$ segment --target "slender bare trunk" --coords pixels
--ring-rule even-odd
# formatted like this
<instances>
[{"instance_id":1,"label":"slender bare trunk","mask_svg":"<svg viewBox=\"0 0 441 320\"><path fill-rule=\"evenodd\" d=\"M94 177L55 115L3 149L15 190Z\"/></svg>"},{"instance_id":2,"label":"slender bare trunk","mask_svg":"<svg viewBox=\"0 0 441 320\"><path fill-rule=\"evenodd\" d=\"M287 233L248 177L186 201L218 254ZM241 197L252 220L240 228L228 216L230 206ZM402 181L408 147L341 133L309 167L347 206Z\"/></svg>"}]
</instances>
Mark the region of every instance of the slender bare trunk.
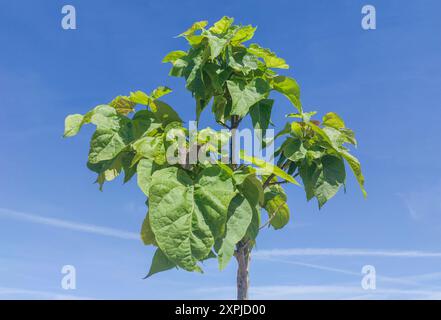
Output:
<instances>
[{"instance_id":1,"label":"slender bare trunk","mask_svg":"<svg viewBox=\"0 0 441 320\"><path fill-rule=\"evenodd\" d=\"M235 256L237 260L238 264L237 277L237 300L248 300L249 278L249 273L250 251L247 245L240 242L237 245Z\"/></svg>"},{"instance_id":2,"label":"slender bare trunk","mask_svg":"<svg viewBox=\"0 0 441 320\"><path fill-rule=\"evenodd\" d=\"M249 275L250 250L247 243L241 240L236 246L235 256L237 260L238 264L237 277L237 300L248 300ZM230 128L231 132L230 145L230 163L234 171L237 167L237 160L235 152L236 146L236 131L238 127L241 119L237 116L232 116Z\"/></svg>"}]
</instances>

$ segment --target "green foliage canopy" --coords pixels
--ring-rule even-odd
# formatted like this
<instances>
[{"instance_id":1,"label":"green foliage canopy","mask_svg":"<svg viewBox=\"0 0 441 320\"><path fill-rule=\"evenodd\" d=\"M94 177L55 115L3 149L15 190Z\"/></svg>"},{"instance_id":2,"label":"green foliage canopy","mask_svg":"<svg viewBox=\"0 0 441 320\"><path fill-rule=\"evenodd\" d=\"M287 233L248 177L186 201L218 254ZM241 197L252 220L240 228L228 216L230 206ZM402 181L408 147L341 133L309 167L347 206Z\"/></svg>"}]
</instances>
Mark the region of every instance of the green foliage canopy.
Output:
<instances>
[{"instance_id":1,"label":"green foliage canopy","mask_svg":"<svg viewBox=\"0 0 441 320\"><path fill-rule=\"evenodd\" d=\"M224 17L208 28L208 21L199 21L179 35L187 40L190 49L170 52L163 59L163 63L171 63L170 75L184 78L187 88L195 99L196 120L210 103L215 120L225 128L236 129L242 119L249 116L255 129L267 130L271 122L271 114L274 104L273 93L283 94L292 104L294 112L286 116L292 120L275 137L280 143L274 154L277 165L270 164L261 159L246 155L242 150L240 157L249 165L238 165L234 163L208 162L189 163L188 156L191 146L198 149L208 145L208 152L219 152L219 145L210 143L209 135L219 137L223 146L231 138L210 128L199 130L195 138L183 126L183 121L172 107L160 99L172 91L162 85L149 94L139 91L116 97L113 101L96 107L84 115L76 114L67 116L64 137L74 137L86 123L97 127L91 139L87 167L97 174L97 181L101 190L105 181L111 181L123 173L125 183L136 175L138 185L147 198L148 213L142 225L141 238L145 245L155 245L156 249L148 276L176 267L189 271L202 272L200 262L210 258L217 258L221 269L226 266L235 252L238 241L246 242L252 247L261 228L261 210L267 211L266 225L281 230L290 220L290 211L282 184L286 182L300 185L296 178L300 177L308 200L316 198L320 208L345 185L346 176L345 161L353 172L364 194L364 180L359 161L349 152L348 145L357 145L354 134L336 113L328 113L319 121L311 119L317 112L304 112L300 97L300 89L295 79L276 73L275 69L289 69L288 63L273 52L256 44L244 45L255 36L256 27L235 25L232 18ZM167 150L172 146L183 153L183 161L172 164L167 161ZM266 146L275 140L263 142Z\"/></svg>"}]
</instances>

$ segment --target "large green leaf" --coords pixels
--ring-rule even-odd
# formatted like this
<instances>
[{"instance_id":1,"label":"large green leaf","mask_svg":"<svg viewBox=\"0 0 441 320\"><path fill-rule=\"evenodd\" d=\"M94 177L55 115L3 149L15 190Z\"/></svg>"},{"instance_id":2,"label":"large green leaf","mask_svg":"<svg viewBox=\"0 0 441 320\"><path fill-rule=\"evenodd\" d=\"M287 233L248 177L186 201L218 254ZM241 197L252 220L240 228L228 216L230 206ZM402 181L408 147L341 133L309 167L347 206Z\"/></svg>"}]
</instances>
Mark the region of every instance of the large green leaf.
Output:
<instances>
[{"instance_id":1,"label":"large green leaf","mask_svg":"<svg viewBox=\"0 0 441 320\"><path fill-rule=\"evenodd\" d=\"M280 229L284 227L289 221L290 217L290 213L289 208L287 204L287 198L286 194L281 186L277 185L273 185L265 190L265 198L264 207L268 214L268 218L270 219L270 225L274 227L275 230Z\"/></svg>"},{"instance_id":2,"label":"large green leaf","mask_svg":"<svg viewBox=\"0 0 441 320\"><path fill-rule=\"evenodd\" d=\"M202 34L208 39L208 43L210 48L210 56L211 60L215 59L220 55L227 44L229 40L229 39L220 35L214 34L208 31L207 31Z\"/></svg>"},{"instance_id":3,"label":"large green leaf","mask_svg":"<svg viewBox=\"0 0 441 320\"><path fill-rule=\"evenodd\" d=\"M126 153L122 152L115 157L109 160L100 161L100 162L93 164L89 161L87 165L90 169L99 174L96 181L99 185L101 191L103 186L104 182L114 180L121 172L123 168L123 164L122 160L125 154Z\"/></svg>"},{"instance_id":4,"label":"large green leaf","mask_svg":"<svg viewBox=\"0 0 441 320\"><path fill-rule=\"evenodd\" d=\"M288 138L284 144L283 149L283 153L286 158L294 162L300 161L306 157L307 149L305 148L300 140L291 138Z\"/></svg>"},{"instance_id":5,"label":"large green leaf","mask_svg":"<svg viewBox=\"0 0 441 320\"><path fill-rule=\"evenodd\" d=\"M233 186L232 177L219 167L217 166L213 166L205 169L198 175L197 182L195 185L194 197L196 206L203 216L209 227L214 237L217 238L223 235L225 231L225 225L229 203L236 193Z\"/></svg>"},{"instance_id":6,"label":"large green leaf","mask_svg":"<svg viewBox=\"0 0 441 320\"><path fill-rule=\"evenodd\" d=\"M228 65L236 71L241 72L247 75L250 71L257 70L259 65L259 61L256 56L249 53L244 47L240 47L228 46L227 51L226 61Z\"/></svg>"},{"instance_id":7,"label":"large green leaf","mask_svg":"<svg viewBox=\"0 0 441 320\"><path fill-rule=\"evenodd\" d=\"M226 79L226 72L216 64L214 63L206 63L203 68L203 70L208 76L210 82L206 84L209 85L213 88L215 94L218 95L223 95L224 92L223 85ZM209 80L204 77L205 81Z\"/></svg>"},{"instance_id":8,"label":"large green leaf","mask_svg":"<svg viewBox=\"0 0 441 320\"><path fill-rule=\"evenodd\" d=\"M89 121L95 125L99 131L101 129L108 130L106 129L113 130L120 130L121 126L128 122L128 118L122 116L117 113L116 109L107 105L99 105L92 110L87 113L84 117L84 123L88 123Z\"/></svg>"},{"instance_id":9,"label":"large green leaf","mask_svg":"<svg viewBox=\"0 0 441 320\"><path fill-rule=\"evenodd\" d=\"M139 161L137 165L137 183L139 187L143 192L146 196L149 196L149 191L151 183L152 178L152 174L157 170L161 168L161 166L160 166L151 159L148 159L144 158Z\"/></svg>"},{"instance_id":10,"label":"large green leaf","mask_svg":"<svg viewBox=\"0 0 441 320\"><path fill-rule=\"evenodd\" d=\"M310 165L305 164L301 166L299 171L303 181L308 200L314 196L317 198L320 208L337 193L339 189L345 182L346 173L343 161L341 158L333 156L324 156L317 162Z\"/></svg>"},{"instance_id":11,"label":"large green leaf","mask_svg":"<svg viewBox=\"0 0 441 320\"><path fill-rule=\"evenodd\" d=\"M151 226L159 246L168 258L184 269L191 271L200 271L197 262L207 257L214 242L214 238L223 234L225 222L227 218L229 205L234 193L232 181L219 167L209 167L201 172L195 181L183 170L175 167L171 167L155 171L152 177L152 181L149 193L149 210Z\"/></svg>"},{"instance_id":12,"label":"large green leaf","mask_svg":"<svg viewBox=\"0 0 441 320\"><path fill-rule=\"evenodd\" d=\"M346 176L345 169L343 161L339 158L332 156L324 156L321 161L322 165L322 169L320 173L317 178L317 182L315 188L315 194L321 207L338 192L339 188L344 184Z\"/></svg>"},{"instance_id":13,"label":"large green leaf","mask_svg":"<svg viewBox=\"0 0 441 320\"><path fill-rule=\"evenodd\" d=\"M301 179L302 179L305 191L307 200L311 200L315 195L315 187L317 178L315 172L319 172L320 168L313 162L309 164L305 162L304 164L299 167L299 172Z\"/></svg>"},{"instance_id":14,"label":"large green leaf","mask_svg":"<svg viewBox=\"0 0 441 320\"><path fill-rule=\"evenodd\" d=\"M153 112L146 110L141 110L135 113L132 119L131 123L133 134L133 140L139 139L142 135L149 135L156 131L160 125L155 116Z\"/></svg>"},{"instance_id":15,"label":"large green leaf","mask_svg":"<svg viewBox=\"0 0 441 320\"><path fill-rule=\"evenodd\" d=\"M219 250L218 251L219 268L223 270L233 256L236 244L244 237L251 222L254 213L256 209L243 195L236 195L234 199L230 203L228 210L228 219L226 225L226 232Z\"/></svg>"},{"instance_id":16,"label":"large green leaf","mask_svg":"<svg viewBox=\"0 0 441 320\"><path fill-rule=\"evenodd\" d=\"M209 50L201 45L200 47L196 48L190 50L188 55L182 59L185 63L185 67L183 70L182 74L186 79L186 88L193 93L199 97L204 96L205 92L205 87L203 79L202 71L204 63L206 62L209 56Z\"/></svg>"},{"instance_id":17,"label":"large green leaf","mask_svg":"<svg viewBox=\"0 0 441 320\"><path fill-rule=\"evenodd\" d=\"M279 92L286 96L298 110L302 114L302 105L300 99L300 89L298 84L295 79L289 77L283 76L277 76L272 79L271 84L274 89Z\"/></svg>"},{"instance_id":18,"label":"large green leaf","mask_svg":"<svg viewBox=\"0 0 441 320\"><path fill-rule=\"evenodd\" d=\"M145 245L153 245L157 246L157 245L153 231L152 231L149 219L149 217L148 213L143 222L141 230L141 239Z\"/></svg>"},{"instance_id":19,"label":"large green leaf","mask_svg":"<svg viewBox=\"0 0 441 320\"><path fill-rule=\"evenodd\" d=\"M258 102L258 103L251 107L250 111L250 115L252 120L253 126L255 130L262 130L262 137L264 137L267 129L270 123L271 113L274 100L270 99L265 99Z\"/></svg>"},{"instance_id":20,"label":"large green leaf","mask_svg":"<svg viewBox=\"0 0 441 320\"><path fill-rule=\"evenodd\" d=\"M176 267L176 264L169 260L165 254L158 248L155 253L152 260L151 266L149 272L145 278L147 278L157 273L169 270Z\"/></svg>"},{"instance_id":21,"label":"large green leaf","mask_svg":"<svg viewBox=\"0 0 441 320\"><path fill-rule=\"evenodd\" d=\"M136 167L131 166L134 157L134 153L132 152L124 152L121 156L121 162L122 168L124 172L124 183L126 183L131 180L131 179L136 173Z\"/></svg>"},{"instance_id":22,"label":"large green leaf","mask_svg":"<svg viewBox=\"0 0 441 320\"><path fill-rule=\"evenodd\" d=\"M123 138L120 134L120 132L107 129L97 129L93 135L90 146L89 157L89 163L96 163L107 160L110 160L114 158L126 147L126 143Z\"/></svg>"},{"instance_id":23,"label":"large green leaf","mask_svg":"<svg viewBox=\"0 0 441 320\"><path fill-rule=\"evenodd\" d=\"M245 171L237 171L233 173L233 178L237 188L248 200L251 203L256 206L263 203L264 199L264 193L262 183L256 176L255 172Z\"/></svg>"},{"instance_id":24,"label":"large green leaf","mask_svg":"<svg viewBox=\"0 0 441 320\"><path fill-rule=\"evenodd\" d=\"M154 115L157 120L158 121L162 123L164 127L170 123L175 122L183 122L182 120L177 113L171 106L164 102L159 100L155 100L154 105L156 106L156 110L154 113Z\"/></svg>"},{"instance_id":25,"label":"large green leaf","mask_svg":"<svg viewBox=\"0 0 441 320\"><path fill-rule=\"evenodd\" d=\"M334 149L337 150L341 149L346 141L346 136L339 130L332 127L323 126L325 127L321 128L323 131L328 137L331 142Z\"/></svg>"},{"instance_id":26,"label":"large green leaf","mask_svg":"<svg viewBox=\"0 0 441 320\"><path fill-rule=\"evenodd\" d=\"M163 135L157 136L146 136L139 139L132 144L132 146L136 153L134 160L135 163L142 158L146 158L159 164L164 164L166 160L166 153L163 140Z\"/></svg>"},{"instance_id":27,"label":"large green leaf","mask_svg":"<svg viewBox=\"0 0 441 320\"><path fill-rule=\"evenodd\" d=\"M253 214L252 219L250 225L249 225L244 238L246 241L250 241L250 247L254 246L255 242L256 239L259 233L261 224L261 220L260 211L261 211L260 206L254 206L255 210L253 210Z\"/></svg>"},{"instance_id":28,"label":"large green leaf","mask_svg":"<svg viewBox=\"0 0 441 320\"><path fill-rule=\"evenodd\" d=\"M321 128L313 123L309 123L310 128L315 132L325 147L333 152L330 152L342 157L347 161L357 180L359 184L363 194L366 198L367 194L364 185L364 177L361 171L361 167L360 163L357 158L353 156L342 146L342 142L351 141L351 136L344 131L342 132L332 127Z\"/></svg>"},{"instance_id":29,"label":"large green leaf","mask_svg":"<svg viewBox=\"0 0 441 320\"><path fill-rule=\"evenodd\" d=\"M76 114L67 116L65 120L65 124L64 137L71 137L76 135L84 124L92 123L96 125L98 129L103 129L118 130L120 127L120 123L123 118L122 116L118 114L116 109L108 105L99 105L84 115Z\"/></svg>"},{"instance_id":30,"label":"large green leaf","mask_svg":"<svg viewBox=\"0 0 441 320\"><path fill-rule=\"evenodd\" d=\"M214 241L212 234L209 227L194 202L194 184L192 180L184 170L174 167L170 167L155 172L152 177L152 183L149 193L149 210L151 226L156 238L158 245L167 257L169 259L184 269L190 271L202 271L196 263L204 258L209 254Z\"/></svg>"},{"instance_id":31,"label":"large green leaf","mask_svg":"<svg viewBox=\"0 0 441 320\"><path fill-rule=\"evenodd\" d=\"M241 81L233 81L231 80L227 81L228 89L230 93L232 100L232 107L231 114L243 117L248 113L250 108L255 104L261 100L265 99L269 92L269 86L267 82L260 78L256 78L251 83L247 84Z\"/></svg>"},{"instance_id":32,"label":"large green leaf","mask_svg":"<svg viewBox=\"0 0 441 320\"><path fill-rule=\"evenodd\" d=\"M342 150L344 151L340 151L340 153L345 159L348 163L356 178L359 184L361 189L364 196L365 198L367 195L367 193L364 187L365 180L361 170L361 166L360 163L357 158L353 156L346 151Z\"/></svg>"},{"instance_id":33,"label":"large green leaf","mask_svg":"<svg viewBox=\"0 0 441 320\"><path fill-rule=\"evenodd\" d=\"M216 119L216 121L224 123L230 118L231 106L231 104L229 104L227 99L223 96L215 96L214 99L212 109Z\"/></svg>"}]
</instances>

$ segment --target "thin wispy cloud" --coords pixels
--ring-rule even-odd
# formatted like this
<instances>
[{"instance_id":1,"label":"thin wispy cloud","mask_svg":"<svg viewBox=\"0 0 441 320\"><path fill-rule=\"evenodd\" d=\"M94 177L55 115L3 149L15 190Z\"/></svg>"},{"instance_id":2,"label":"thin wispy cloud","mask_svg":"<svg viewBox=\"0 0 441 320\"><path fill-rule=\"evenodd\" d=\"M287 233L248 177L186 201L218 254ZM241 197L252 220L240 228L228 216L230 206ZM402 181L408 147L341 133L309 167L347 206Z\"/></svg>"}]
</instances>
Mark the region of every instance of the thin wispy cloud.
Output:
<instances>
[{"instance_id":1,"label":"thin wispy cloud","mask_svg":"<svg viewBox=\"0 0 441 320\"><path fill-rule=\"evenodd\" d=\"M58 300L93 300L93 298L85 297L74 295L65 294L56 292L43 291L39 290L33 290L20 288L0 287L0 298L5 297L8 299L16 298L21 299L35 299Z\"/></svg>"},{"instance_id":2,"label":"thin wispy cloud","mask_svg":"<svg viewBox=\"0 0 441 320\"><path fill-rule=\"evenodd\" d=\"M132 232L124 231L112 228L89 224L75 222L61 219L51 218L41 216L29 213L21 212L4 208L0 208L0 217L5 218L23 221L25 222L49 226L56 228L66 229L74 231L83 232L98 235L111 237L123 239L128 240L139 240L140 238L139 234Z\"/></svg>"},{"instance_id":3,"label":"thin wispy cloud","mask_svg":"<svg viewBox=\"0 0 441 320\"><path fill-rule=\"evenodd\" d=\"M318 264L307 263L303 262L286 260L282 259L266 258L262 260L268 261L287 264L314 269L322 271L325 271L359 277L362 276L361 270L358 272L350 270L332 267L324 265ZM402 285L421 286L423 285L417 280L430 280L435 279L441 275L438 273L432 273L428 274L424 274L402 277L394 277L379 275L377 274L376 278L383 282L393 283ZM426 287L438 290L441 290L441 287L431 285L427 286Z\"/></svg>"},{"instance_id":4,"label":"thin wispy cloud","mask_svg":"<svg viewBox=\"0 0 441 320\"><path fill-rule=\"evenodd\" d=\"M332 256L345 257L343 256L352 257L356 256L373 257L408 258L441 258L441 252L436 252L413 250L386 250L364 249L340 248L290 248L288 249L280 249L258 250L252 254L254 258L286 257L305 256Z\"/></svg>"},{"instance_id":5,"label":"thin wispy cloud","mask_svg":"<svg viewBox=\"0 0 441 320\"><path fill-rule=\"evenodd\" d=\"M410 217L416 221L422 222L425 221L430 221L432 224L434 221L439 222L441 210L441 183L437 183L437 184L411 191L412 192L397 193L396 195L402 200L404 205L409 213Z\"/></svg>"},{"instance_id":6,"label":"thin wispy cloud","mask_svg":"<svg viewBox=\"0 0 441 320\"><path fill-rule=\"evenodd\" d=\"M354 284L339 284L335 285L285 285L263 286L252 286L250 289L250 299L325 299L394 299L439 299L441 292L440 290L410 289L384 288L378 288L375 290L364 290L361 286ZM236 289L234 286L224 286L220 287L202 288L191 291L197 294L201 294L206 298L215 299L229 297L233 296Z\"/></svg>"}]
</instances>

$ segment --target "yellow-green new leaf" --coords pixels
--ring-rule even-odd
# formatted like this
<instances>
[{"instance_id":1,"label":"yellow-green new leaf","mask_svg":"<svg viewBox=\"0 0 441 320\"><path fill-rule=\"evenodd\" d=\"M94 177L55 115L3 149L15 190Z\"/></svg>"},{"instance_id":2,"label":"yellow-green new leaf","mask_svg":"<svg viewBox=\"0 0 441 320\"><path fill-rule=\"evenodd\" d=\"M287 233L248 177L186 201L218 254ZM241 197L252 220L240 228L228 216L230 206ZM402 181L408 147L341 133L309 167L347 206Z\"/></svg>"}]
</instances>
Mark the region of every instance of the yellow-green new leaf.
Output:
<instances>
[{"instance_id":1,"label":"yellow-green new leaf","mask_svg":"<svg viewBox=\"0 0 441 320\"><path fill-rule=\"evenodd\" d=\"M300 186L300 185L295 179L280 168L263 160L256 157L246 155L244 151L242 149L240 152L240 158L245 161L249 162L255 165L261 169L257 171L261 173L262 174L273 174L287 181Z\"/></svg>"},{"instance_id":2,"label":"yellow-green new leaf","mask_svg":"<svg viewBox=\"0 0 441 320\"><path fill-rule=\"evenodd\" d=\"M187 37L192 35L197 31L202 29L206 27L208 23L208 21L200 21L196 22L188 29L184 32L179 35L179 36L183 36Z\"/></svg>"},{"instance_id":3,"label":"yellow-green new leaf","mask_svg":"<svg viewBox=\"0 0 441 320\"><path fill-rule=\"evenodd\" d=\"M119 114L126 115L134 111L134 106L137 104L132 101L131 101L130 97L124 96L117 96L113 101L109 103L110 106L115 108Z\"/></svg>"},{"instance_id":4,"label":"yellow-green new leaf","mask_svg":"<svg viewBox=\"0 0 441 320\"><path fill-rule=\"evenodd\" d=\"M277 76L273 78L270 83L273 89L281 93L286 96L297 109L301 114L303 111L302 106L300 98L300 89L298 84L295 79L289 77L283 76Z\"/></svg>"},{"instance_id":5,"label":"yellow-green new leaf","mask_svg":"<svg viewBox=\"0 0 441 320\"><path fill-rule=\"evenodd\" d=\"M263 59L267 67L270 68L288 69L290 65L286 64L285 60L279 57L273 52L269 49L260 47L258 44L251 44L248 49L249 52Z\"/></svg>"},{"instance_id":6,"label":"yellow-green new leaf","mask_svg":"<svg viewBox=\"0 0 441 320\"><path fill-rule=\"evenodd\" d=\"M333 142L325 131L314 123L310 122L309 124L308 122L309 127L314 131L321 141L323 141L327 146L328 147L337 151L338 146Z\"/></svg>"},{"instance_id":7,"label":"yellow-green new leaf","mask_svg":"<svg viewBox=\"0 0 441 320\"><path fill-rule=\"evenodd\" d=\"M145 93L141 91L138 91L130 93L130 99L133 103L140 104L145 106L149 106L151 101L150 97Z\"/></svg>"},{"instance_id":8,"label":"yellow-green new leaf","mask_svg":"<svg viewBox=\"0 0 441 320\"><path fill-rule=\"evenodd\" d=\"M173 64L179 59L186 56L187 54L186 52L181 50L176 50L178 51L173 51L169 53L164 57L162 61L163 63L167 63L169 62Z\"/></svg>"},{"instance_id":9,"label":"yellow-green new leaf","mask_svg":"<svg viewBox=\"0 0 441 320\"><path fill-rule=\"evenodd\" d=\"M220 20L215 23L214 23L213 27L210 28L209 31L215 34L222 34L226 32L234 22L234 19L226 16L225 16L220 19Z\"/></svg>"},{"instance_id":10,"label":"yellow-green new leaf","mask_svg":"<svg viewBox=\"0 0 441 320\"><path fill-rule=\"evenodd\" d=\"M186 38L189 44L194 47L200 44L205 38L205 36L203 35L189 35L191 36L187 36Z\"/></svg>"},{"instance_id":11,"label":"yellow-green new leaf","mask_svg":"<svg viewBox=\"0 0 441 320\"><path fill-rule=\"evenodd\" d=\"M150 96L152 100L154 100L159 99L159 98L172 92L173 91L169 88L165 86L160 86L154 90Z\"/></svg>"},{"instance_id":12,"label":"yellow-green new leaf","mask_svg":"<svg viewBox=\"0 0 441 320\"><path fill-rule=\"evenodd\" d=\"M252 39L257 28L250 25L239 28L235 33L231 40L230 40L233 45L238 45L251 39Z\"/></svg>"},{"instance_id":13,"label":"yellow-green new leaf","mask_svg":"<svg viewBox=\"0 0 441 320\"><path fill-rule=\"evenodd\" d=\"M335 113L334 112L330 112L325 115L322 120L323 120L323 125L326 126L331 127L338 130L338 129L342 129L345 128L345 124L342 118Z\"/></svg>"},{"instance_id":14,"label":"yellow-green new leaf","mask_svg":"<svg viewBox=\"0 0 441 320\"><path fill-rule=\"evenodd\" d=\"M80 114L76 114L72 115L66 116L65 123L64 137L71 137L77 135L80 130L83 123L84 116Z\"/></svg>"}]
</instances>

